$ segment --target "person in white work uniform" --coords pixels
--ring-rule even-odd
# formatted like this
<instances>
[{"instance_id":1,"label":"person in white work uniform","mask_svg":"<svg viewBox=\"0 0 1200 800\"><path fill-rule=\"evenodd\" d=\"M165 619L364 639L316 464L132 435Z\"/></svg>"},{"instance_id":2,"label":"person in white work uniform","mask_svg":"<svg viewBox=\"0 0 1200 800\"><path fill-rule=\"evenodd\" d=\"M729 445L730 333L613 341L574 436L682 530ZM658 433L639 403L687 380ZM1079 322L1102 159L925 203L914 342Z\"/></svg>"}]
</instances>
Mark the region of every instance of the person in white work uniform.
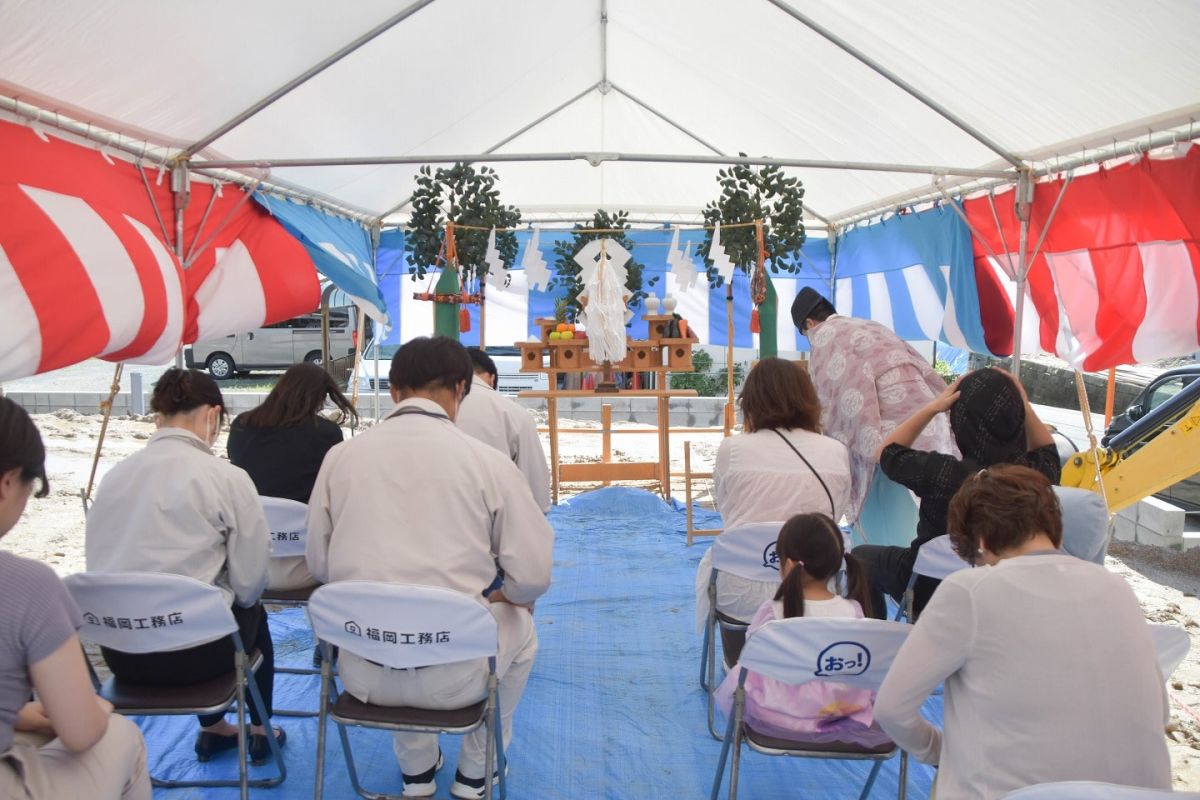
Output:
<instances>
[{"instance_id":1,"label":"person in white work uniform","mask_svg":"<svg viewBox=\"0 0 1200 800\"><path fill-rule=\"evenodd\" d=\"M1171 765L1164 733L1170 709L1151 634L1134 592L1120 575L1062 552L1062 511L1049 479L1037 469L1008 464L982 469L965 482L948 505L948 531L957 554L977 567L961 570L943 581L918 619L879 689L874 710L877 722L899 747L926 763L939 765L936 792L939 800L993 800L1025 786L1058 781L1095 781L1170 791ZM944 730L925 719L920 710L926 698L944 680L945 692Z\"/></svg>"},{"instance_id":2,"label":"person in white work uniform","mask_svg":"<svg viewBox=\"0 0 1200 800\"><path fill-rule=\"evenodd\" d=\"M467 348L474 366L474 375L471 390L462 400L456 421L457 426L474 438L486 443L510 457L525 477L535 501L545 514L550 511L550 475L547 459L533 418L525 408L497 391L498 372L494 361L481 348Z\"/></svg>"},{"instance_id":3,"label":"person in white work uniform","mask_svg":"<svg viewBox=\"0 0 1200 800\"><path fill-rule=\"evenodd\" d=\"M530 672L538 647L529 606L549 587L554 534L510 456L467 435L454 424L462 400L471 388L473 365L464 347L452 339L419 337L403 345L393 357L389 377L396 409L384 422L328 451L310 498L306 555L311 573L321 582L367 580L439 586L468 594L489 605L498 625L499 650L497 664L503 736L506 743L511 739L512 718ZM391 669L343 652L338 669L347 692L365 702L386 706L458 708L480 700L486 695L486 673L476 661L407 671ZM397 732L394 745L403 775L405 797L427 797L436 794L435 776L443 762L436 734ZM483 798L496 777L495 765L485 765L486 732L482 727L465 737L450 794L457 798ZM496 576L497 566L504 571L503 585L488 592Z\"/></svg>"},{"instance_id":4,"label":"person in white work uniform","mask_svg":"<svg viewBox=\"0 0 1200 800\"><path fill-rule=\"evenodd\" d=\"M259 598L268 581L269 531L255 486L246 472L215 456L212 451L226 413L222 394L211 377L197 370L168 369L154 385L151 403L158 428L145 447L113 467L104 477L86 519L86 560L88 572L158 572L187 576L219 588L229 603L247 651L260 650L263 659L254 676L269 717L272 709L274 657L267 617ZM233 667L233 644L229 637L202 645L172 652L132 654L101 647L102 656L115 676L131 684L147 686L185 686L225 674ZM237 749L238 731L221 712L199 716L202 729L194 746L199 761L207 761L218 752ZM265 725L254 703L248 708L253 724L249 750L253 763L261 764L271 755ZM285 740L284 732L276 727L273 734L281 745Z\"/></svg>"}]
</instances>

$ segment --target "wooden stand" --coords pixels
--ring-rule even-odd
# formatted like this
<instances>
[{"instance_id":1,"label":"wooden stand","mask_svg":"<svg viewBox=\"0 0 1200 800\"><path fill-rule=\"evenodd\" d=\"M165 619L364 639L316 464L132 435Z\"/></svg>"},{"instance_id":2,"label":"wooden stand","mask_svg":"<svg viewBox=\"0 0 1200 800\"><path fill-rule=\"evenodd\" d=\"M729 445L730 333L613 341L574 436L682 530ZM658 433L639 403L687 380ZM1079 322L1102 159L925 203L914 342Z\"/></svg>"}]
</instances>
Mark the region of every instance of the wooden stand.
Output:
<instances>
[{"instance_id":1,"label":"wooden stand","mask_svg":"<svg viewBox=\"0 0 1200 800\"><path fill-rule=\"evenodd\" d=\"M597 365L587 356L587 339L550 340L549 335L558 323L553 319L539 319L535 321L541 330L541 342L516 342L521 352L521 372L547 372L551 390L520 392L519 397L542 398L547 400L550 447L552 501L558 503L560 484L565 482L658 481L664 499L670 498L669 417L669 402L672 397L696 397L695 390L671 390L660 387L666 373L692 371L691 349L695 339L664 338L670 323L675 318L670 315L648 315L649 338L645 340L629 340L627 357L618 364ZM557 404L559 398L597 397L652 397L656 399L657 413L658 459L652 462L599 462L579 464L560 464L559 455ZM612 371L627 372L653 372L658 376L660 388L643 390L619 390L612 381ZM593 372L604 372L604 379L595 390L558 390L558 374Z\"/></svg>"},{"instance_id":2,"label":"wooden stand","mask_svg":"<svg viewBox=\"0 0 1200 800\"><path fill-rule=\"evenodd\" d=\"M576 482L657 481L664 499L670 498L669 400L674 397L698 397L696 390L619 390L602 392L589 390L556 390L520 391L519 397L542 398L547 400L550 449L552 502L558 504L560 484ZM557 403L560 398L594 397L598 396L651 397L656 399L656 415L658 454L657 460L652 462L598 462L575 464L561 464L559 458Z\"/></svg>"}]
</instances>

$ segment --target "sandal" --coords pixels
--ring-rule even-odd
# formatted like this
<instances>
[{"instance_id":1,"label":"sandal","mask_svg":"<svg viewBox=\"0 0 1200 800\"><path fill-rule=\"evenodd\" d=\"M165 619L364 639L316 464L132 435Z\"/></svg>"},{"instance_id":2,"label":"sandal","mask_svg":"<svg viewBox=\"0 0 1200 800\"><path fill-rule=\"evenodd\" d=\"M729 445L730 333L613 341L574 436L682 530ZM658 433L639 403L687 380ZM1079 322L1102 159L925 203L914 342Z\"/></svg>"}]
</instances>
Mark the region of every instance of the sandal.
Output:
<instances>
[{"instance_id":1,"label":"sandal","mask_svg":"<svg viewBox=\"0 0 1200 800\"><path fill-rule=\"evenodd\" d=\"M271 750L269 741L267 736L263 734L252 734L250 738L249 753L252 765L259 766L263 764L273 755ZM275 740L280 748L284 746L287 738L286 733L282 728L273 726L272 730L275 736Z\"/></svg>"}]
</instances>

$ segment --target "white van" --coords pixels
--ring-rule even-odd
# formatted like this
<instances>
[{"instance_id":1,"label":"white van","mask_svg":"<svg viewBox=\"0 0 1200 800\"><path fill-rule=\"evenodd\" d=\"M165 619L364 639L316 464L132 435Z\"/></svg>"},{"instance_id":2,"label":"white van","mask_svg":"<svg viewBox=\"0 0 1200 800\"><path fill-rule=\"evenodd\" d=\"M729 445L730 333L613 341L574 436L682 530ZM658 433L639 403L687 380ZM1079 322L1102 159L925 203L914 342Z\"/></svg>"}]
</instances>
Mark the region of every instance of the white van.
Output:
<instances>
[{"instance_id":1,"label":"white van","mask_svg":"<svg viewBox=\"0 0 1200 800\"><path fill-rule=\"evenodd\" d=\"M284 369L299 362L321 363L321 313L314 312L250 331L197 342L185 349L184 356L187 368L207 369L215 380L224 380L247 373L253 369ZM351 307L329 309L330 355L334 359L354 354L357 318L355 309Z\"/></svg>"}]
</instances>

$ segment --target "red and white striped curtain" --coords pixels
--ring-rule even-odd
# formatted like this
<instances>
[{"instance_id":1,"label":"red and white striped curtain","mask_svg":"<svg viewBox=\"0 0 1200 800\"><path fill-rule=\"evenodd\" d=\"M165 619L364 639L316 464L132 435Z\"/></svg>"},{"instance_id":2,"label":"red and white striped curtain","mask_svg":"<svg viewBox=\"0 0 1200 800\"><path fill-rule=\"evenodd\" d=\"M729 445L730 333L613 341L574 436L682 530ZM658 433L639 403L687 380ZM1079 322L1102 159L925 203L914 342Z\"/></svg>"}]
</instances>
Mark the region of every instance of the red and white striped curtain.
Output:
<instances>
[{"instance_id":1,"label":"red and white striped curtain","mask_svg":"<svg viewBox=\"0 0 1200 800\"><path fill-rule=\"evenodd\" d=\"M319 283L312 261L302 246L254 202L240 203L242 191L227 185L209 211L202 232L199 227L216 187L196 181L185 214L184 253L195 247L199 254L185 271L174 254L173 198L168 179L152 167L144 167L145 183L135 164L18 124L0 122L0 381L48 371L98 356L111 361L138 360L154 364L168 362L183 343L245 330L312 310L319 303ZM155 212L155 205L168 229L165 237Z\"/></svg>"},{"instance_id":2,"label":"red and white striped curtain","mask_svg":"<svg viewBox=\"0 0 1200 800\"><path fill-rule=\"evenodd\" d=\"M1193 146L1182 158L1147 158L1074 178L1066 188L1039 253L1029 270L1021 351L1048 351L1087 371L1200 352L1200 150ZM993 198L1001 228L998 232L987 197L965 201L965 213L999 259L992 259L978 241L974 246L981 305L990 348L997 353L1012 353L1015 284L1009 268L1016 265L1019 227L1010 192ZM1041 237L1064 182L1060 179L1036 185L1029 235L1030 250Z\"/></svg>"}]
</instances>

